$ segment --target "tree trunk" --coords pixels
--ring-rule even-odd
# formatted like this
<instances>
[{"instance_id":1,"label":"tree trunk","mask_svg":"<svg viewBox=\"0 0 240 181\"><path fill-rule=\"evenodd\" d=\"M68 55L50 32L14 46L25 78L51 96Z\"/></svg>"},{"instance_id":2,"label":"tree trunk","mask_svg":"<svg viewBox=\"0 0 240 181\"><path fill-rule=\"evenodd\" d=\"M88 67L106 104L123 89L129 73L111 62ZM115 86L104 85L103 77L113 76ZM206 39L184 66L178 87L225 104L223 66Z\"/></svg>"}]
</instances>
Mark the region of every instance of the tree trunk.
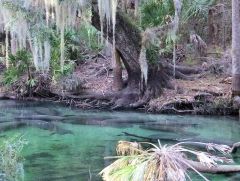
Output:
<instances>
[{"instance_id":1,"label":"tree trunk","mask_svg":"<svg viewBox=\"0 0 240 181\"><path fill-rule=\"evenodd\" d=\"M114 77L113 84L114 90L119 91L123 89L123 83L124 85L122 75L122 69L121 58L119 52L116 50L114 51L115 55L115 65L113 67L113 71Z\"/></svg>"},{"instance_id":2,"label":"tree trunk","mask_svg":"<svg viewBox=\"0 0 240 181\"><path fill-rule=\"evenodd\" d=\"M1 57L5 56L5 52L6 54L5 49L5 37L6 37L5 33L0 33L0 44L2 44L0 47L1 51L0 49L0 57Z\"/></svg>"},{"instance_id":3,"label":"tree trunk","mask_svg":"<svg viewBox=\"0 0 240 181\"><path fill-rule=\"evenodd\" d=\"M239 96L240 94L240 28L239 23L240 25L240 11L239 0L232 0L232 74L233 78L232 85L232 90L233 96Z\"/></svg>"},{"instance_id":4,"label":"tree trunk","mask_svg":"<svg viewBox=\"0 0 240 181\"><path fill-rule=\"evenodd\" d=\"M5 33L0 33L0 42L3 42L1 43L5 42L5 37L6 37Z\"/></svg>"},{"instance_id":5,"label":"tree trunk","mask_svg":"<svg viewBox=\"0 0 240 181\"><path fill-rule=\"evenodd\" d=\"M214 16L213 14L215 10L213 9L215 8L211 8L210 10L209 8L208 17L208 42L209 44L213 44L215 43L214 41L214 37L213 35L215 34L214 21Z\"/></svg>"},{"instance_id":6,"label":"tree trunk","mask_svg":"<svg viewBox=\"0 0 240 181\"><path fill-rule=\"evenodd\" d=\"M159 96L162 92L162 88L166 87L170 87L169 78L165 71L163 67L160 63L155 65L149 66L148 83L143 92L142 91L141 71L139 61L139 57L141 49L141 43L142 39L141 34L142 33L139 28L132 24L130 19L129 19L120 12L118 10L116 17L116 33L115 37L116 43L116 48L118 51L128 74L127 87L122 90L120 95L119 93L117 97L116 96L114 101L116 108L120 107L122 108L129 107L137 107L151 98ZM98 13L98 8L96 0L93 0L92 5L93 10L92 21L92 25L96 27L99 30L101 30L99 14ZM104 24L104 36L107 37L110 42L112 42L113 35L111 26L108 26L108 30L105 22Z\"/></svg>"},{"instance_id":7,"label":"tree trunk","mask_svg":"<svg viewBox=\"0 0 240 181\"><path fill-rule=\"evenodd\" d=\"M6 49L5 58L6 56L5 61L6 67L8 70L9 66L9 32L7 29L6 34L6 36L5 41Z\"/></svg>"}]
</instances>

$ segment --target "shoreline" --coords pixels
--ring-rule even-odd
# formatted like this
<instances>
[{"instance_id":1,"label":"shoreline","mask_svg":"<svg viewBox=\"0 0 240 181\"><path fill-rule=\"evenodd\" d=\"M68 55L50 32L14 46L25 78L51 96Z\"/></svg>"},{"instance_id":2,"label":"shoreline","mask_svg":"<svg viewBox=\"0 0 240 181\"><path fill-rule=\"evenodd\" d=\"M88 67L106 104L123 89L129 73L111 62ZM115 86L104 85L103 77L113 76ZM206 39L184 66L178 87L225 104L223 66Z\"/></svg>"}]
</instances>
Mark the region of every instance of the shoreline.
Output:
<instances>
[{"instance_id":1,"label":"shoreline","mask_svg":"<svg viewBox=\"0 0 240 181\"><path fill-rule=\"evenodd\" d=\"M111 111L132 111L150 114L174 115L192 115L213 116L233 116L235 117L239 115L239 111L232 106L233 107L214 107L213 103L209 103L205 108L193 110L179 111L172 108L161 109L157 109L156 107L150 107L149 104L144 107L135 109L128 108L120 109L112 109L110 105L107 105L103 102L98 105L91 104L87 103L84 104L84 100L80 101L76 99L72 98L55 97L51 98L35 97L19 97L15 94L10 93L0 93L0 100L31 101L48 102L60 104L66 106L68 106L85 110L97 110L102 111L100 110ZM187 104L184 101L183 104ZM178 104L182 104L180 103L178 102ZM174 104L174 101L173 103L170 104Z\"/></svg>"}]
</instances>

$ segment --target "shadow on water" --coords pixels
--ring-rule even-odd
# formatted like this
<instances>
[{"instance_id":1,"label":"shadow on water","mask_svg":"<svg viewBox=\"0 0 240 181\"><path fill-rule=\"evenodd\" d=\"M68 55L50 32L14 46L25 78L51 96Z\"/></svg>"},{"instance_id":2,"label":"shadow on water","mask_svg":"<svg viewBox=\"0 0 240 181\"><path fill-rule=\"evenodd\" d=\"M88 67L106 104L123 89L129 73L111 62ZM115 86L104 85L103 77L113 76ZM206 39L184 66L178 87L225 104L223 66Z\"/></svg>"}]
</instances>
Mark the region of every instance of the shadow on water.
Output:
<instances>
[{"instance_id":1,"label":"shadow on water","mask_svg":"<svg viewBox=\"0 0 240 181\"><path fill-rule=\"evenodd\" d=\"M103 168L111 163L111 160L105 160L104 157L115 155L115 146L118 140L141 141L148 141L155 142L159 139L164 143L170 144L185 140L230 144L239 141L240 135L239 128L239 124L233 117L218 117L184 116L158 115L130 112L113 112L85 111L66 107L56 104L33 102L19 102L6 100L0 102L0 141L17 134L23 134L29 142L28 146L24 149L25 165L25 181L40 180L76 181L82 180L86 181L90 178L94 181L102 180L97 175ZM222 175L217 177L217 181L234 180L239 180L239 175ZM233 158L240 164L239 153ZM212 175L207 175L210 180L216 180Z\"/></svg>"}]
</instances>

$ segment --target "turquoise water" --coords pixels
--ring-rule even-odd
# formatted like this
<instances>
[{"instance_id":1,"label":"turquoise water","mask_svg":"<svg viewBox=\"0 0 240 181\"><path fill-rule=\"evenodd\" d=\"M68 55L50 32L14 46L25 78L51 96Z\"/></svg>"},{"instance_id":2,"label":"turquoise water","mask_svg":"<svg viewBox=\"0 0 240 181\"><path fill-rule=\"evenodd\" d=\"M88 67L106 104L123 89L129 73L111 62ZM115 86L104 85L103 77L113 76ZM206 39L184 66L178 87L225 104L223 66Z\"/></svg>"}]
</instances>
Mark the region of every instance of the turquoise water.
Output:
<instances>
[{"instance_id":1,"label":"turquoise water","mask_svg":"<svg viewBox=\"0 0 240 181\"><path fill-rule=\"evenodd\" d=\"M29 143L25 148L23 154L25 158L24 166L25 170L25 181L101 181L101 179L97 174L112 161L110 160L104 160L104 157L115 155L115 146L118 140L143 141L154 141L160 138L163 143L174 143L174 140L185 140L215 142L219 142L229 144L240 141L240 123L237 119L229 117L218 117L184 116L158 115L129 112L109 112L87 111L73 109L56 104L48 103L28 102L0 101L0 141L4 140L17 134L23 134ZM210 180L217 181L235 181L240 180L240 176L236 174L232 175L206 175ZM236 154L234 158L237 163L240 163L240 154ZM194 181L201 180L194 177Z\"/></svg>"}]
</instances>

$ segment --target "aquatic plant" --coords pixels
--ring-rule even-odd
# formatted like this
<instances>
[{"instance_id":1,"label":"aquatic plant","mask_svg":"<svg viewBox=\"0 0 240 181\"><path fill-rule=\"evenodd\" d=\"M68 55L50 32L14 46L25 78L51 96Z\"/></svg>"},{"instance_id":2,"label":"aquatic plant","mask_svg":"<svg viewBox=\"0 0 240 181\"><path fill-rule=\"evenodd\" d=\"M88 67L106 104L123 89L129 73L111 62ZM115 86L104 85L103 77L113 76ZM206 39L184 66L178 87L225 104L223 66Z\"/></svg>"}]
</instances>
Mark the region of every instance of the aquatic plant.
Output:
<instances>
[{"instance_id":1,"label":"aquatic plant","mask_svg":"<svg viewBox=\"0 0 240 181\"><path fill-rule=\"evenodd\" d=\"M22 158L21 153L24 147L27 143L22 137L16 136L11 139L4 141L3 142L0 146L0 179L3 179L3 181L23 181L24 179L23 156Z\"/></svg>"},{"instance_id":2,"label":"aquatic plant","mask_svg":"<svg viewBox=\"0 0 240 181\"><path fill-rule=\"evenodd\" d=\"M117 158L117 160L113 163L107 167L100 173L105 181L130 181L153 181L157 180L168 181L182 181L191 180L187 170L191 170L199 175L203 179L207 181L208 179L196 169L193 163L201 165L205 167L210 168L218 165L218 163L229 163L233 162L231 158L229 158L230 151L231 149L227 146L221 145L198 143L200 144L204 144L209 150L213 150L218 153L223 155L219 156L213 155L209 152L199 151L185 147L186 146L183 145L187 143L180 143L173 145L161 145L160 141L157 145L150 143L141 143L148 147L145 151L142 147L135 143L119 141L117 148L117 152L120 156L111 158ZM191 161L192 159L197 161Z\"/></svg>"}]
</instances>

